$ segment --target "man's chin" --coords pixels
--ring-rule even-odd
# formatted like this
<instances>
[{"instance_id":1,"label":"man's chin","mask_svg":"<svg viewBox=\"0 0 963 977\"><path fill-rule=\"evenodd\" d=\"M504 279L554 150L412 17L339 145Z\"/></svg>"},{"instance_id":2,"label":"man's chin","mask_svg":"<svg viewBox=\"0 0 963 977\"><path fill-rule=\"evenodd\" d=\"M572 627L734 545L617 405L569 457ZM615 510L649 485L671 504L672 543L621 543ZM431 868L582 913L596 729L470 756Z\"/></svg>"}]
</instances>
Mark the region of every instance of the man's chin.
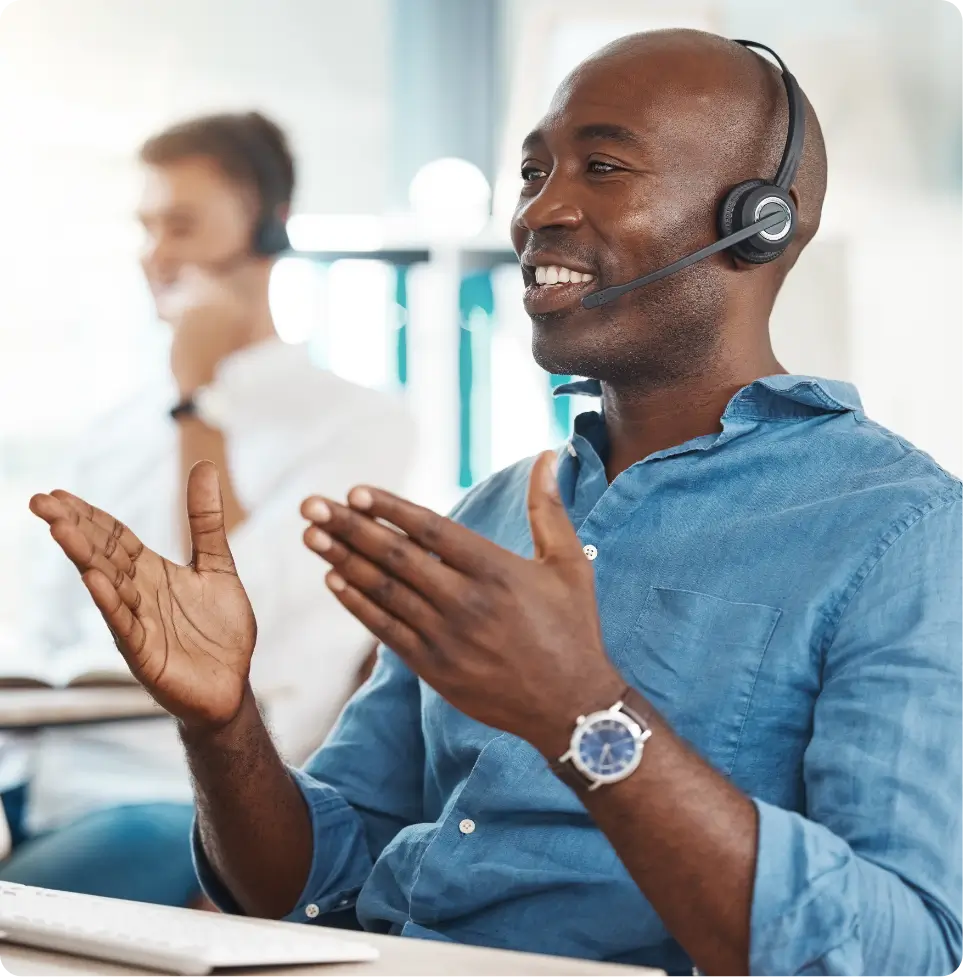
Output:
<instances>
[{"instance_id":1,"label":"man's chin","mask_svg":"<svg viewBox=\"0 0 963 977\"><path fill-rule=\"evenodd\" d=\"M573 322L568 329L565 323L552 314L551 321L536 320L533 316L532 354L537 364L548 373L559 375L592 376L600 358L605 356L605 347L600 337L590 335L593 330L579 330Z\"/></svg>"}]
</instances>

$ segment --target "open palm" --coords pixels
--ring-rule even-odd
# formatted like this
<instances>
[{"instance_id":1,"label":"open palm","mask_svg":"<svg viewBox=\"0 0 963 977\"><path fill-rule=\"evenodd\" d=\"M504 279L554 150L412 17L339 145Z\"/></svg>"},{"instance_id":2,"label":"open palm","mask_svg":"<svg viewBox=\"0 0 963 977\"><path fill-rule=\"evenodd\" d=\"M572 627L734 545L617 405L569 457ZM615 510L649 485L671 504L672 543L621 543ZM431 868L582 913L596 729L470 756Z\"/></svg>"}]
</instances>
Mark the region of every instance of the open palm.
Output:
<instances>
[{"instance_id":1,"label":"open palm","mask_svg":"<svg viewBox=\"0 0 963 977\"><path fill-rule=\"evenodd\" d=\"M256 638L254 613L235 568L224 528L223 509L216 469L210 462L200 462L190 473L187 489L187 505L193 553L190 565L178 566L149 549L122 522L62 489L31 498L30 510L49 524L51 535L75 565L132 672L162 707L186 723L219 725L233 719L243 700Z\"/></svg>"}]
</instances>

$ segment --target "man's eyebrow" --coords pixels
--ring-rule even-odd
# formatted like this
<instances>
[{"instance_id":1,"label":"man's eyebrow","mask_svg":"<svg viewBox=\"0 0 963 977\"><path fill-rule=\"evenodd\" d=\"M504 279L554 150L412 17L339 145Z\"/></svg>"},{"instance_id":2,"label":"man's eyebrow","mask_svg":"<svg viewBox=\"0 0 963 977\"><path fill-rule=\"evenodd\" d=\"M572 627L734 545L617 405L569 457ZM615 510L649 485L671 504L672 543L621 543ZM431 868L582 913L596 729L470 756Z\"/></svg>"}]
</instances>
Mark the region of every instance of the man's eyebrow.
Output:
<instances>
[{"instance_id":1,"label":"man's eyebrow","mask_svg":"<svg viewBox=\"0 0 963 977\"><path fill-rule=\"evenodd\" d=\"M533 150L536 146L540 146L544 144L544 135L540 129L534 129L523 139L521 148L523 152L527 152Z\"/></svg>"},{"instance_id":2,"label":"man's eyebrow","mask_svg":"<svg viewBox=\"0 0 963 977\"><path fill-rule=\"evenodd\" d=\"M615 123L602 123L586 124L578 127L575 131L575 139L580 142L606 141L616 143L635 150L642 151L646 149L646 144L639 134L628 128ZM522 143L522 153L530 152L545 144L545 136L543 131L539 129L534 129L526 136Z\"/></svg>"},{"instance_id":3,"label":"man's eyebrow","mask_svg":"<svg viewBox=\"0 0 963 977\"><path fill-rule=\"evenodd\" d=\"M593 123L578 127L575 134L576 139L581 142L600 141L614 142L636 150L641 150L645 149L645 143L637 133L623 126L613 123Z\"/></svg>"}]
</instances>

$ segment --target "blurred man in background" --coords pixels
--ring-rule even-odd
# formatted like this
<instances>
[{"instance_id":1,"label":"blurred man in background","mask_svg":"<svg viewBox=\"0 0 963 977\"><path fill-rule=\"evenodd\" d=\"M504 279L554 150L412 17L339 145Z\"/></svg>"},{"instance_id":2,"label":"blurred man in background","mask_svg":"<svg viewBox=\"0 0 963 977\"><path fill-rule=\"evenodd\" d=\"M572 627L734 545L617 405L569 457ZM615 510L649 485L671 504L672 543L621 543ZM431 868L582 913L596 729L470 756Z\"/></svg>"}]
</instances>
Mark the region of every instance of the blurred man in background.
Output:
<instances>
[{"instance_id":1,"label":"blurred man in background","mask_svg":"<svg viewBox=\"0 0 963 977\"><path fill-rule=\"evenodd\" d=\"M401 488L413 445L413 427L406 414L385 395L352 384L313 366L304 349L278 340L267 297L274 257L288 246L284 226L294 188L294 162L281 129L257 113L196 118L149 139L140 151L146 177L139 214L147 240L141 263L160 318L172 326L171 381L100 420L76 453L68 483L139 527L152 548L192 558L184 502L186 477L197 460L212 459L221 473L227 530L257 616L264 649L253 684L286 755L297 763L319 744L354 685L370 639L323 587L323 572L300 541L299 502L308 493L342 494L359 480ZM13 853L0 867L0 878L33 885L176 905L190 903L198 892L190 851L191 792L175 730L165 719L42 731L32 743L26 784L3 795L14 843ZM40 623L29 647L31 654L116 663L121 659L70 563L61 559L46 570L36 609Z\"/></svg>"}]
</instances>

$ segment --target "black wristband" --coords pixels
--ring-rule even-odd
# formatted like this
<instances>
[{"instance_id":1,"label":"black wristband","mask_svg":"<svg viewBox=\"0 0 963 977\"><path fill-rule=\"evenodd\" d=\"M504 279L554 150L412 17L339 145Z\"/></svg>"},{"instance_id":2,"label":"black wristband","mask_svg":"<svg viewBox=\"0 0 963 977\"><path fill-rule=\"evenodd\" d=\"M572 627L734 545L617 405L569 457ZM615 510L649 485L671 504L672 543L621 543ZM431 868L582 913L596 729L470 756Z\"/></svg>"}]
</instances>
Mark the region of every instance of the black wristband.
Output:
<instances>
[{"instance_id":1,"label":"black wristband","mask_svg":"<svg viewBox=\"0 0 963 977\"><path fill-rule=\"evenodd\" d=\"M196 417L197 409L193 396L182 400L169 410L169 414L172 419L176 421L186 417Z\"/></svg>"}]
</instances>

